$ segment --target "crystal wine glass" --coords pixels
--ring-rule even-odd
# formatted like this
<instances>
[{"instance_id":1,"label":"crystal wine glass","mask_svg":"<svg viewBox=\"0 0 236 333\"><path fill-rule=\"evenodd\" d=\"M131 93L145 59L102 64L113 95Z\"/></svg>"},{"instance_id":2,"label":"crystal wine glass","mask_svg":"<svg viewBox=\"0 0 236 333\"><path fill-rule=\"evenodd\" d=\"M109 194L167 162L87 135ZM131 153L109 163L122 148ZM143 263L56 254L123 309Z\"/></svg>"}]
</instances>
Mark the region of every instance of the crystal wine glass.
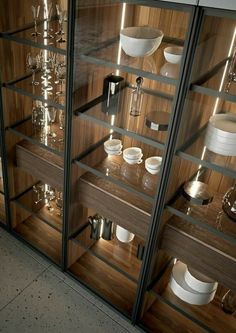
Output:
<instances>
[{"instance_id":1,"label":"crystal wine glass","mask_svg":"<svg viewBox=\"0 0 236 333\"><path fill-rule=\"evenodd\" d=\"M42 185L37 184L33 186L33 192L34 198L35 196L34 202L36 205L44 199L44 186Z\"/></svg>"},{"instance_id":2,"label":"crystal wine glass","mask_svg":"<svg viewBox=\"0 0 236 333\"><path fill-rule=\"evenodd\" d=\"M38 55L36 56L34 56L30 53L27 54L26 62L27 68L29 68L32 72L32 85L39 85L39 82L35 80L35 73L36 71L39 67L40 60Z\"/></svg>"},{"instance_id":3,"label":"crystal wine glass","mask_svg":"<svg viewBox=\"0 0 236 333\"><path fill-rule=\"evenodd\" d=\"M33 6L31 6L33 16L34 24L34 32L31 33L31 36L36 37L40 35L42 34L38 32L37 27L37 23L39 16L40 9L40 5L36 6L31 5Z\"/></svg>"},{"instance_id":4,"label":"crystal wine glass","mask_svg":"<svg viewBox=\"0 0 236 333\"><path fill-rule=\"evenodd\" d=\"M52 2L48 3L44 8L44 17L46 20L46 28L44 29L44 33L43 38L46 39L52 39L53 37L50 33L50 23L52 15L53 10L53 6Z\"/></svg>"},{"instance_id":5,"label":"crystal wine glass","mask_svg":"<svg viewBox=\"0 0 236 333\"><path fill-rule=\"evenodd\" d=\"M66 11L61 8L58 4L56 4L56 8L58 17L59 25L59 30L60 31L56 32L56 34L61 37L57 40L55 40L59 43L63 43L66 42L66 39L62 36L66 33L63 30L63 22L65 21L66 15Z\"/></svg>"},{"instance_id":6,"label":"crystal wine glass","mask_svg":"<svg viewBox=\"0 0 236 333\"><path fill-rule=\"evenodd\" d=\"M40 142L41 141L45 139L45 130L46 120L45 109L41 101L36 101L36 105L33 107L32 112L32 122L36 137L39 133Z\"/></svg>"},{"instance_id":7,"label":"crystal wine glass","mask_svg":"<svg viewBox=\"0 0 236 333\"><path fill-rule=\"evenodd\" d=\"M56 133L52 131L52 124L55 122L56 118L57 110L56 108L52 106L48 106L47 109L47 113L49 128L48 136L55 138L56 137Z\"/></svg>"},{"instance_id":8,"label":"crystal wine glass","mask_svg":"<svg viewBox=\"0 0 236 333\"><path fill-rule=\"evenodd\" d=\"M61 89L60 90L60 91L55 94L60 95L64 95L63 89L63 85L65 81L66 75L66 64L64 63L58 63L55 67L55 72L57 79L58 80L54 82L60 84Z\"/></svg>"},{"instance_id":9,"label":"crystal wine glass","mask_svg":"<svg viewBox=\"0 0 236 333\"><path fill-rule=\"evenodd\" d=\"M49 211L52 212L54 209L52 205L51 204L51 200L52 202L55 198L55 189L48 185L47 186L44 194L45 196L46 202L46 206Z\"/></svg>"},{"instance_id":10,"label":"crystal wine glass","mask_svg":"<svg viewBox=\"0 0 236 333\"><path fill-rule=\"evenodd\" d=\"M60 191L60 193L59 191L56 197L56 205L59 210L58 215L58 216L62 216L63 214L63 192Z\"/></svg>"}]
</instances>

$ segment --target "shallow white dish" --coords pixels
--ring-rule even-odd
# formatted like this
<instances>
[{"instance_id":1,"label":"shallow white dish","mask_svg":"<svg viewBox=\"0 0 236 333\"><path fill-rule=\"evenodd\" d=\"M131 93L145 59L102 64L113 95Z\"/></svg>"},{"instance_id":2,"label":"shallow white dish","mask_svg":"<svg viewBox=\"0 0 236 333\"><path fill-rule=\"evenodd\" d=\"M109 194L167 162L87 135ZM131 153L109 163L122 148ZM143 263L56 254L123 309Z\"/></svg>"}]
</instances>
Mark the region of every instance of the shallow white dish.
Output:
<instances>
[{"instance_id":1,"label":"shallow white dish","mask_svg":"<svg viewBox=\"0 0 236 333\"><path fill-rule=\"evenodd\" d=\"M209 150L217 154L219 154L225 156L236 156L236 146L234 145L228 145L224 144L222 145L216 141L212 141L212 140L209 141L205 139L204 144L207 148Z\"/></svg>"},{"instance_id":2,"label":"shallow white dish","mask_svg":"<svg viewBox=\"0 0 236 333\"><path fill-rule=\"evenodd\" d=\"M122 144L121 140L117 139L111 139L104 142L104 148L108 149L109 150L120 150L122 148Z\"/></svg>"},{"instance_id":3,"label":"shallow white dish","mask_svg":"<svg viewBox=\"0 0 236 333\"><path fill-rule=\"evenodd\" d=\"M228 113L224 114L217 114L213 116L209 119L209 123L208 126L211 131L218 135L233 139L236 139L236 114L231 113Z\"/></svg>"},{"instance_id":4,"label":"shallow white dish","mask_svg":"<svg viewBox=\"0 0 236 333\"><path fill-rule=\"evenodd\" d=\"M120 30L120 38L121 46L125 53L130 56L135 57L141 57L150 55L155 52L161 43L163 36L163 32L157 28L147 27L128 27Z\"/></svg>"},{"instance_id":5,"label":"shallow white dish","mask_svg":"<svg viewBox=\"0 0 236 333\"><path fill-rule=\"evenodd\" d=\"M207 304L211 301L212 301L215 295L215 290L209 293L200 293L190 287L186 282L184 277L187 266L181 262L178 261L174 266L172 272L171 278L169 282L169 285L174 294L182 300L190 304L198 305L202 305Z\"/></svg>"},{"instance_id":6,"label":"shallow white dish","mask_svg":"<svg viewBox=\"0 0 236 333\"><path fill-rule=\"evenodd\" d=\"M197 271L187 267L185 272L184 277L185 281L190 287L198 292L203 293L211 293L211 292L216 290L218 285L218 283L201 273Z\"/></svg>"},{"instance_id":7,"label":"shallow white dish","mask_svg":"<svg viewBox=\"0 0 236 333\"><path fill-rule=\"evenodd\" d=\"M157 174L160 170L161 165L162 161L162 157L158 156L154 156L147 158L145 161L145 167L148 172L152 174Z\"/></svg>"},{"instance_id":8,"label":"shallow white dish","mask_svg":"<svg viewBox=\"0 0 236 333\"><path fill-rule=\"evenodd\" d=\"M169 46L164 49L164 56L167 62L174 64L179 64L181 61L183 51L183 47L175 46Z\"/></svg>"},{"instance_id":9,"label":"shallow white dish","mask_svg":"<svg viewBox=\"0 0 236 333\"><path fill-rule=\"evenodd\" d=\"M229 138L225 136L222 136L216 133L209 128L208 127L206 134L206 138L213 141L217 140L220 143L224 143L222 144L226 143L232 145L232 144L236 144L236 138Z\"/></svg>"}]
</instances>

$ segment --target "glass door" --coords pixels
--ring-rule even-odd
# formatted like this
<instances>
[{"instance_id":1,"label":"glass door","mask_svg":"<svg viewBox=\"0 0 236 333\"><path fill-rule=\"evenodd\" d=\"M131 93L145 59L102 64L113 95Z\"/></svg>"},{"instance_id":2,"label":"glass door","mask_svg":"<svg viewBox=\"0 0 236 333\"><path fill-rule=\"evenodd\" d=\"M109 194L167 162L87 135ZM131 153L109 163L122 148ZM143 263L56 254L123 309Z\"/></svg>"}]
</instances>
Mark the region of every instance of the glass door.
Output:
<instances>
[{"instance_id":1,"label":"glass door","mask_svg":"<svg viewBox=\"0 0 236 333\"><path fill-rule=\"evenodd\" d=\"M155 332L159 331L157 327L163 317L173 330L178 332L178 326L182 327L180 332L224 332L236 332L235 318L236 302L235 266L236 252L236 189L235 185L236 173L236 106L235 86L236 28L235 14L231 12L211 10L203 10L203 16L200 32L195 51L188 93L185 100L179 133L167 192L165 200L166 204L161 220L159 238L156 244L156 250L153 256L153 268L151 272L152 280L147 287L145 296L147 300L144 307L140 324ZM160 270L157 264L163 255L167 257L165 270Z\"/></svg>"},{"instance_id":2,"label":"glass door","mask_svg":"<svg viewBox=\"0 0 236 333\"><path fill-rule=\"evenodd\" d=\"M183 62L185 58L185 44L188 34L188 28L191 16L191 7L185 6L179 7L154 1L143 2L139 1L126 2L118 1L76 1L76 9L73 96L72 147L71 211L69 225L68 269L70 273L85 285L129 317L132 315L145 246L162 172L162 162L164 158L169 126L172 120Z\"/></svg>"}]
</instances>

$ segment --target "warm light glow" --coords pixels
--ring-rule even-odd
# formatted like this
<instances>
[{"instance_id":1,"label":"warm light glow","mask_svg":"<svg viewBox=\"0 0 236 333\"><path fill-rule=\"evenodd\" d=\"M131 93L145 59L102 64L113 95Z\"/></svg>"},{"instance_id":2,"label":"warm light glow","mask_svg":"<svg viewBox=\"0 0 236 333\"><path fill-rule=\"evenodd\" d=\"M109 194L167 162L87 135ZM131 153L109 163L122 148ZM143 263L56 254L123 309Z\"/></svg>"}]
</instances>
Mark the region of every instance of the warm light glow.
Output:
<instances>
[{"instance_id":1,"label":"warm light glow","mask_svg":"<svg viewBox=\"0 0 236 333\"><path fill-rule=\"evenodd\" d=\"M125 19L126 7L126 3L123 3L122 9L121 22L120 29L121 31L124 27ZM120 64L121 56L121 44L119 40L118 53L117 58L117 62L118 66ZM115 74L118 75L119 75L120 71L118 70L117 69Z\"/></svg>"},{"instance_id":2,"label":"warm light glow","mask_svg":"<svg viewBox=\"0 0 236 333\"><path fill-rule=\"evenodd\" d=\"M229 63L229 59L226 63L222 77L221 82L219 88L219 92L221 92L223 88L224 83L226 74L228 69ZM232 39L228 53L228 57L231 57L232 55L234 45L236 36L236 27L235 27ZM217 111L219 103L220 98L218 97L217 97L215 105L213 111L212 115L215 115ZM203 160L205 156L206 150L206 146L204 146L203 151L201 156L201 160ZM199 165L198 168L198 172L196 178L197 181L200 175L200 169L202 166L203 165Z\"/></svg>"}]
</instances>

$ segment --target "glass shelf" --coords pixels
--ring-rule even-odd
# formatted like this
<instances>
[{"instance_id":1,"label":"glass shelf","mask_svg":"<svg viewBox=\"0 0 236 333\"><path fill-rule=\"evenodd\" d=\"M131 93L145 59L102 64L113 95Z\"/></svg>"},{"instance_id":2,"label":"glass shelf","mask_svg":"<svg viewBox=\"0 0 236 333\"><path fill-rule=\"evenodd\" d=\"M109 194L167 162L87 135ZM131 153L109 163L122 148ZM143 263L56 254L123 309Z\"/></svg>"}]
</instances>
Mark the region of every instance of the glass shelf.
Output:
<instances>
[{"instance_id":1,"label":"glass shelf","mask_svg":"<svg viewBox=\"0 0 236 333\"><path fill-rule=\"evenodd\" d=\"M203 94L216 97L233 102L236 102L236 83L234 82L230 83L229 91L226 91L228 78L227 79L227 74L228 62L224 61L225 65L220 66L216 72L212 69L212 75L207 75L206 74L205 79L199 80L191 85L190 90Z\"/></svg>"},{"instance_id":2,"label":"glass shelf","mask_svg":"<svg viewBox=\"0 0 236 333\"><path fill-rule=\"evenodd\" d=\"M61 88L57 87L53 84L52 94L48 94L45 90L42 89L43 85L41 75L42 77L42 72L37 72L35 76L35 80L39 82L39 85L32 85L32 77L31 73L25 74L16 78L13 80L3 83L3 87L12 90L16 92L30 97L35 100L39 100L50 105L63 110L65 109L65 96L59 96L55 94ZM49 80L53 83L56 79L53 74L49 74L53 77Z\"/></svg>"},{"instance_id":3,"label":"glass shelf","mask_svg":"<svg viewBox=\"0 0 236 333\"><path fill-rule=\"evenodd\" d=\"M125 54L121 47L117 37L110 40L110 43L108 42L101 43L101 45L94 48L89 49L84 52L84 49L79 49L78 56L80 60L98 65L107 66L111 68L118 69L124 72L135 74L139 76L153 80L162 82L167 84L176 85L179 74L180 65L170 64L165 61L163 51L165 47L172 45L171 43L162 42L160 46L154 54L150 56L144 57L131 57Z\"/></svg>"},{"instance_id":4,"label":"glass shelf","mask_svg":"<svg viewBox=\"0 0 236 333\"><path fill-rule=\"evenodd\" d=\"M47 134L42 137L42 132L40 131L36 131L33 126L32 123L31 117L30 117L20 123L8 128L8 131L27 140L60 156L64 156L64 131L59 128L59 124L57 122L53 124L52 123L51 129L54 134L55 132L55 136L52 137L48 135Z\"/></svg>"},{"instance_id":5,"label":"glass shelf","mask_svg":"<svg viewBox=\"0 0 236 333\"><path fill-rule=\"evenodd\" d=\"M69 271L73 277L77 279L82 283L86 285L90 289L91 289L116 308L123 312L130 317L132 313L132 310L135 299L137 284L126 277L93 255L87 252L78 258L76 262L69 267Z\"/></svg>"},{"instance_id":6,"label":"glass shelf","mask_svg":"<svg viewBox=\"0 0 236 333\"><path fill-rule=\"evenodd\" d=\"M37 37L32 37L31 34L34 30L33 23L14 31L4 32L1 35L3 39L14 41L21 44L29 45L35 47L52 51L58 53L66 55L67 43L57 43L58 37L55 33L59 28L57 19L53 21L50 21L50 29L52 29L51 34L54 37L50 39L43 39L43 21L38 26L38 31L41 35ZM64 23L63 27L65 34L64 36L66 40L67 32L67 25Z\"/></svg>"},{"instance_id":7,"label":"glass shelf","mask_svg":"<svg viewBox=\"0 0 236 333\"><path fill-rule=\"evenodd\" d=\"M158 97L158 92L156 92L156 96L154 96L154 92L146 89L144 92L142 112L140 116L134 117L129 114L130 96L131 96L132 88L128 87L123 90L123 102L116 114L110 114L106 107L106 101L104 101L102 96L84 106L80 109L75 110L75 114L80 116L82 118L95 121L117 131L121 130L121 134L125 133L130 134L136 134L137 140L140 136L140 140L144 139L148 139L148 143L153 145L161 149L164 149L164 145L168 131L158 131L148 128L145 123L150 111L166 111L168 114L171 110L172 104L172 97L171 95L164 97L161 92Z\"/></svg>"},{"instance_id":8,"label":"glass shelf","mask_svg":"<svg viewBox=\"0 0 236 333\"><path fill-rule=\"evenodd\" d=\"M213 227L215 221L209 221L209 217L206 212L201 216L201 220L197 220L193 217L176 209L171 206L166 206L166 207L170 213L174 214L174 215L167 224L172 228L174 228L180 232L183 233L193 239L196 239L196 241L211 247L211 248L234 261L236 257L236 244L235 240L232 236L235 230L235 226L232 226L233 222L229 220L229 225L224 226L224 231L217 230L215 226ZM228 218L224 218L220 221L223 223ZM194 213L196 214L197 209L194 206Z\"/></svg>"},{"instance_id":9,"label":"glass shelf","mask_svg":"<svg viewBox=\"0 0 236 333\"><path fill-rule=\"evenodd\" d=\"M184 159L188 160L192 162L212 169L225 175L236 179L236 157L224 156L213 152L207 149L204 144L204 140L206 132L206 130L200 130L198 135L196 135L185 144L183 149L181 148L177 150L176 155Z\"/></svg>"},{"instance_id":10,"label":"glass shelf","mask_svg":"<svg viewBox=\"0 0 236 333\"><path fill-rule=\"evenodd\" d=\"M137 283L139 275L142 261L136 258L138 246L138 242L136 238L130 243L123 243L117 240L117 239L114 235L112 240L105 240L101 238L95 241L89 238L90 224L81 233L70 241L75 242L75 246L80 247L85 251L96 257L131 280Z\"/></svg>"},{"instance_id":11,"label":"glass shelf","mask_svg":"<svg viewBox=\"0 0 236 333\"><path fill-rule=\"evenodd\" d=\"M38 203L38 197L33 188L30 188L16 199L14 203L21 208L29 212L32 216L36 216L51 227L60 232L62 232L62 219L61 212L56 203L56 199L58 195L58 191L55 190L55 198L50 201L50 206L46 204L45 199L41 197ZM42 183L38 183L34 185L38 186L36 187L42 186L46 186Z\"/></svg>"},{"instance_id":12,"label":"glass shelf","mask_svg":"<svg viewBox=\"0 0 236 333\"><path fill-rule=\"evenodd\" d=\"M199 325L199 332L202 328L205 331L220 333L224 331L227 332L236 332L235 324L236 320L235 315L230 315L224 312L221 307L221 300L223 295L229 290L218 284L218 286L215 297L210 303L200 306L188 304L188 303L183 301L174 294L168 284L169 279L170 281L173 265L170 265L166 270L160 279L150 293L157 297L157 299L161 301L170 306L173 310L177 310L181 314L192 320L195 324Z\"/></svg>"},{"instance_id":13,"label":"glass shelf","mask_svg":"<svg viewBox=\"0 0 236 333\"><path fill-rule=\"evenodd\" d=\"M143 199L148 201L152 203L157 189L158 184L159 174L155 175L150 174L145 168L144 164L145 159L152 156L160 155L160 151L157 153L152 152L149 156L146 153L142 158L143 162L140 164L131 165L126 162L123 158L122 154L118 156L113 155L107 155L105 151L102 143L97 147L95 148L89 153L86 156L76 160L75 163L84 169L95 174L96 175L105 179L109 180L131 192L142 197ZM125 136L122 141L124 145L123 149L129 147L125 141Z\"/></svg>"}]
</instances>

